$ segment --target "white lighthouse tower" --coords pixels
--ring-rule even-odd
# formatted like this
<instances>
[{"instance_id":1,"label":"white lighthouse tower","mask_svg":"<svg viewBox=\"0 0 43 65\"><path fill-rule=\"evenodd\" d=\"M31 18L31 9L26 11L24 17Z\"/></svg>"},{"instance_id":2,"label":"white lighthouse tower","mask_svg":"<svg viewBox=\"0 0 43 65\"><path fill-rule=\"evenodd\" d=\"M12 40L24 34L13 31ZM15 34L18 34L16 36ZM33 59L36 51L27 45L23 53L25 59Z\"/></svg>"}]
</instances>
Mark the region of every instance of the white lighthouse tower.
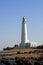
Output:
<instances>
[{"instance_id":1,"label":"white lighthouse tower","mask_svg":"<svg viewBox=\"0 0 43 65\"><path fill-rule=\"evenodd\" d=\"M22 24L22 29L21 40L20 47L36 47L37 46L36 42L31 42L28 40L27 33L27 28L26 23L26 19L27 18L23 17Z\"/></svg>"},{"instance_id":2,"label":"white lighthouse tower","mask_svg":"<svg viewBox=\"0 0 43 65\"><path fill-rule=\"evenodd\" d=\"M22 33L21 38L21 42L20 46L24 47L26 44L27 43L29 42L27 35L27 31L26 20L25 16L24 15L22 22Z\"/></svg>"}]
</instances>

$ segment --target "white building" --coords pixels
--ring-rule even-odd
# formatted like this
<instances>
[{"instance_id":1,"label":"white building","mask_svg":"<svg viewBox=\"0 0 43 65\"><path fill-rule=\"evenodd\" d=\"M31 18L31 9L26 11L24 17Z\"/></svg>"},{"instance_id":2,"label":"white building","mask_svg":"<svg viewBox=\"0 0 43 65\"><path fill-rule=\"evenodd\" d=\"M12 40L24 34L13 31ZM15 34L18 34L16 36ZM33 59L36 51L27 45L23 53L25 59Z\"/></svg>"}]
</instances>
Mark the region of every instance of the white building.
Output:
<instances>
[{"instance_id":1,"label":"white building","mask_svg":"<svg viewBox=\"0 0 43 65\"><path fill-rule=\"evenodd\" d=\"M23 47L36 47L38 45L34 42L30 42L28 39L27 34L27 28L26 23L26 19L27 18L23 17L22 24L22 29L21 40L20 46Z\"/></svg>"}]
</instances>

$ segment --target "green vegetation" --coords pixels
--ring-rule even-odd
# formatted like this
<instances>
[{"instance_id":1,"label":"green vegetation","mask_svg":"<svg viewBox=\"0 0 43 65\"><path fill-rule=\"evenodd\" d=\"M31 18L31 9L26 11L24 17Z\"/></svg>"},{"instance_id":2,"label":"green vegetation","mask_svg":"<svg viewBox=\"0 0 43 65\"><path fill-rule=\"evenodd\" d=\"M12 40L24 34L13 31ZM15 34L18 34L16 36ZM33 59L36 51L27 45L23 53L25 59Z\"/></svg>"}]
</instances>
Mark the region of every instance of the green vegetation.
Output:
<instances>
[{"instance_id":1,"label":"green vegetation","mask_svg":"<svg viewBox=\"0 0 43 65\"><path fill-rule=\"evenodd\" d=\"M43 45L39 46L36 47L39 49L43 49Z\"/></svg>"},{"instance_id":2,"label":"green vegetation","mask_svg":"<svg viewBox=\"0 0 43 65\"><path fill-rule=\"evenodd\" d=\"M8 47L3 49L3 50L7 50L18 49L43 49L43 45L42 45L35 47L21 47L17 45L14 45L14 47Z\"/></svg>"}]
</instances>

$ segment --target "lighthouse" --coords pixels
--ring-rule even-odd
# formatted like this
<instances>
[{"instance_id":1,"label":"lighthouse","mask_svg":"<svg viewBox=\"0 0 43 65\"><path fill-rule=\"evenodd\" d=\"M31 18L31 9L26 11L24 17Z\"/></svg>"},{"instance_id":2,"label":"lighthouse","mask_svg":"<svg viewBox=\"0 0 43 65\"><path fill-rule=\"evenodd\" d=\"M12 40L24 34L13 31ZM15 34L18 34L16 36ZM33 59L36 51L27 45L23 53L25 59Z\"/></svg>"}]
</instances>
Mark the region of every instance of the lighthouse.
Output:
<instances>
[{"instance_id":1,"label":"lighthouse","mask_svg":"<svg viewBox=\"0 0 43 65\"><path fill-rule=\"evenodd\" d=\"M22 20L22 29L21 36L21 40L20 47L36 47L37 46L36 42L31 42L28 40L27 29L26 19L25 15Z\"/></svg>"},{"instance_id":2,"label":"lighthouse","mask_svg":"<svg viewBox=\"0 0 43 65\"><path fill-rule=\"evenodd\" d=\"M22 20L22 29L21 38L21 42L20 46L24 47L29 41L27 35L27 28L26 21L26 17L24 16Z\"/></svg>"}]
</instances>

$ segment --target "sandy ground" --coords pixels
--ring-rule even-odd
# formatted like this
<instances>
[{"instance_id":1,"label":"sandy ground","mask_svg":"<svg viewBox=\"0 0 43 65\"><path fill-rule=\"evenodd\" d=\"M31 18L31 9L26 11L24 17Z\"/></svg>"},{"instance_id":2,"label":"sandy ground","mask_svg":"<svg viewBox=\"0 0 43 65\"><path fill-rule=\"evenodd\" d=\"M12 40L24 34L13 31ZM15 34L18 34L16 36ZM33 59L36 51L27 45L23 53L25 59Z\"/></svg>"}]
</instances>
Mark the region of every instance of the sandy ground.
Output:
<instances>
[{"instance_id":1,"label":"sandy ground","mask_svg":"<svg viewBox=\"0 0 43 65\"><path fill-rule=\"evenodd\" d=\"M20 57L20 58L22 57L29 58L27 57L32 58L30 57L36 58L41 56L38 54L39 55L35 54L13 54L15 55L7 56L2 56L5 58L9 58L10 59L11 58Z\"/></svg>"},{"instance_id":2,"label":"sandy ground","mask_svg":"<svg viewBox=\"0 0 43 65\"><path fill-rule=\"evenodd\" d=\"M43 53L34 53L28 54L30 53L26 54L16 54L18 51L23 52L28 52L36 50L43 50L41 49L15 49L11 50L7 50L3 51L5 50L0 51L1 52L9 52L14 53L10 55L0 56L0 57L5 58L10 58L21 57L26 57L24 58L31 57L37 58L40 57L42 54L43 56Z\"/></svg>"}]
</instances>

